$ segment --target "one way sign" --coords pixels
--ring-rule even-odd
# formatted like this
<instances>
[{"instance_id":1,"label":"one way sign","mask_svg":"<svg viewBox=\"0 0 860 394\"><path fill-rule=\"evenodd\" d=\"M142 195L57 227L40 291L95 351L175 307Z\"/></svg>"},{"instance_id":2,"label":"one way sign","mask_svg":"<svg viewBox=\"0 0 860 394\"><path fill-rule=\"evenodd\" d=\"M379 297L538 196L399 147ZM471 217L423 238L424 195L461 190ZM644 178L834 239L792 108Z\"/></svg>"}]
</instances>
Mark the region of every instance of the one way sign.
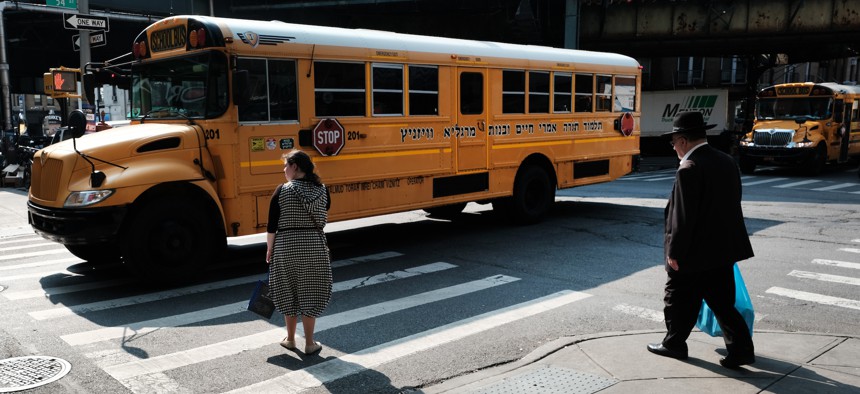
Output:
<instances>
[{"instance_id":1,"label":"one way sign","mask_svg":"<svg viewBox=\"0 0 860 394\"><path fill-rule=\"evenodd\" d=\"M90 47L98 47L106 45L106 33L102 31L90 34ZM81 45L80 35L73 35L73 49L76 51L80 51Z\"/></svg>"},{"instance_id":2,"label":"one way sign","mask_svg":"<svg viewBox=\"0 0 860 394\"><path fill-rule=\"evenodd\" d=\"M64 24L64 28L74 30L106 31L109 31L109 25L107 17L89 15L79 14L73 14L63 13Z\"/></svg>"}]
</instances>

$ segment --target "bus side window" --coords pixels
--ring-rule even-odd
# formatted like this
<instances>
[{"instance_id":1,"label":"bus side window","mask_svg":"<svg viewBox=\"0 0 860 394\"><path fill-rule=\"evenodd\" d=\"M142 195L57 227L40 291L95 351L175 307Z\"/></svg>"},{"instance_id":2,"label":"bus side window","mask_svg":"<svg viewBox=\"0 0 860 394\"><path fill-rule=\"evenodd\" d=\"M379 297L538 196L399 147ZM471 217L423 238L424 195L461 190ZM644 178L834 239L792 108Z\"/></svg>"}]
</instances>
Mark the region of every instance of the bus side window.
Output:
<instances>
[{"instance_id":1,"label":"bus side window","mask_svg":"<svg viewBox=\"0 0 860 394\"><path fill-rule=\"evenodd\" d=\"M594 78L593 74L576 74L574 82L575 84L575 106L574 108L575 112L593 112L593 106Z\"/></svg>"},{"instance_id":2,"label":"bus side window","mask_svg":"<svg viewBox=\"0 0 860 394\"><path fill-rule=\"evenodd\" d=\"M529 113L549 113L549 99L550 91L549 72L542 72L529 71Z\"/></svg>"},{"instance_id":3,"label":"bus side window","mask_svg":"<svg viewBox=\"0 0 860 394\"><path fill-rule=\"evenodd\" d=\"M596 110L599 112L611 111L612 83L612 77L607 75L597 75L597 84L596 95L597 103Z\"/></svg>"},{"instance_id":4,"label":"bus side window","mask_svg":"<svg viewBox=\"0 0 860 394\"><path fill-rule=\"evenodd\" d=\"M438 67L434 66L418 66L410 65L408 69L409 77L409 115L438 115L438 98L439 94Z\"/></svg>"},{"instance_id":5,"label":"bus side window","mask_svg":"<svg viewBox=\"0 0 860 394\"><path fill-rule=\"evenodd\" d=\"M374 115L403 115L403 102L404 98L403 93L404 80L403 75L403 65L397 64L372 64L372 101Z\"/></svg>"},{"instance_id":6,"label":"bus side window","mask_svg":"<svg viewBox=\"0 0 860 394\"><path fill-rule=\"evenodd\" d=\"M343 63L318 61L313 64L314 70L313 74L315 90L315 114L319 117L342 116L366 116L366 96L365 63Z\"/></svg>"},{"instance_id":7,"label":"bus side window","mask_svg":"<svg viewBox=\"0 0 860 394\"><path fill-rule=\"evenodd\" d=\"M482 73L464 72L460 76L460 113L466 115L477 115L483 113L483 77Z\"/></svg>"},{"instance_id":8,"label":"bus side window","mask_svg":"<svg viewBox=\"0 0 860 394\"><path fill-rule=\"evenodd\" d=\"M240 122L253 121L269 121L268 106L267 76L266 73L266 63L265 59L238 59L237 64L237 69L248 70L249 76L249 86L250 96L247 105L238 108Z\"/></svg>"},{"instance_id":9,"label":"bus side window","mask_svg":"<svg viewBox=\"0 0 860 394\"><path fill-rule=\"evenodd\" d=\"M270 103L270 117L272 121L298 121L298 110L296 62L291 60L270 60L268 66L268 72Z\"/></svg>"},{"instance_id":10,"label":"bus side window","mask_svg":"<svg viewBox=\"0 0 860 394\"><path fill-rule=\"evenodd\" d=\"M503 70L502 75L502 107L503 113L525 113L525 71L517 70Z\"/></svg>"},{"instance_id":11,"label":"bus side window","mask_svg":"<svg viewBox=\"0 0 860 394\"><path fill-rule=\"evenodd\" d=\"M571 103L572 93L572 75L569 73L561 73L557 72L553 74L554 84L553 113L570 113L572 108Z\"/></svg>"},{"instance_id":12,"label":"bus side window","mask_svg":"<svg viewBox=\"0 0 860 394\"><path fill-rule=\"evenodd\" d=\"M840 99L835 101L835 105L834 120L837 122L843 122L844 105L844 101Z\"/></svg>"},{"instance_id":13,"label":"bus side window","mask_svg":"<svg viewBox=\"0 0 860 394\"><path fill-rule=\"evenodd\" d=\"M620 112L626 112L635 111L635 103L636 81L635 77L617 76L615 79L615 95L613 111Z\"/></svg>"}]
</instances>

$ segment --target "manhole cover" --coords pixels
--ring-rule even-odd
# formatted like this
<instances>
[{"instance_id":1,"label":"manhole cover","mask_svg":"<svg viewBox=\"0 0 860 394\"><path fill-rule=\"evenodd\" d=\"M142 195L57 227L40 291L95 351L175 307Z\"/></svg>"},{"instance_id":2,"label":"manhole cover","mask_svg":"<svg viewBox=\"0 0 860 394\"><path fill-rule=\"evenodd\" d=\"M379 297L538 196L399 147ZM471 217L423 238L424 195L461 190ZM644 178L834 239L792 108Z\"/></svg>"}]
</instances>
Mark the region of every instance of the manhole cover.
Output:
<instances>
[{"instance_id":1,"label":"manhole cover","mask_svg":"<svg viewBox=\"0 0 860 394\"><path fill-rule=\"evenodd\" d=\"M46 356L27 356L0 360L0 393L14 392L38 387L55 381L63 377L70 371L71 367L70 363L64 360L58 358Z\"/></svg>"},{"instance_id":2,"label":"manhole cover","mask_svg":"<svg viewBox=\"0 0 860 394\"><path fill-rule=\"evenodd\" d=\"M536 370L525 372L512 376L476 392L482 394L547 394L551 393L584 394L596 393L618 382L617 380L584 373L561 367L548 366Z\"/></svg>"}]
</instances>

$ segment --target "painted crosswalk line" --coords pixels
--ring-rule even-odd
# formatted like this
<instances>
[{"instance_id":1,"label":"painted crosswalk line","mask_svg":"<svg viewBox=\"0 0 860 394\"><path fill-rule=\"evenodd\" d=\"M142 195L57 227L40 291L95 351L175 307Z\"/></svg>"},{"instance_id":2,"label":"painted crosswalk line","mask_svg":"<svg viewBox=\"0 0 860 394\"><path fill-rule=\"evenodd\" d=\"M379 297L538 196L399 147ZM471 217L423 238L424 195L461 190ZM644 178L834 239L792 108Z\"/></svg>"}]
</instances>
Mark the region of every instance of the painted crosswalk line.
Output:
<instances>
[{"instance_id":1,"label":"painted crosswalk line","mask_svg":"<svg viewBox=\"0 0 860 394\"><path fill-rule=\"evenodd\" d=\"M819 273L804 271L796 270L792 270L788 275L800 278L811 279L822 281L860 286L860 278L841 276Z\"/></svg>"},{"instance_id":2,"label":"painted crosswalk line","mask_svg":"<svg viewBox=\"0 0 860 394\"><path fill-rule=\"evenodd\" d=\"M281 327L274 329L192 349L128 362L121 364L102 367L108 374L121 381L143 375L158 373L227 356L273 344L276 339L284 336L285 328ZM516 281L520 279L502 275L495 276L372 305L318 318L316 322L316 331L319 332L398 311L480 291Z\"/></svg>"},{"instance_id":3,"label":"painted crosswalk line","mask_svg":"<svg viewBox=\"0 0 860 394\"><path fill-rule=\"evenodd\" d=\"M835 260L819 259L815 259L810 263L815 264L833 266L843 268L860 269L860 263L855 263Z\"/></svg>"},{"instance_id":4,"label":"painted crosswalk line","mask_svg":"<svg viewBox=\"0 0 860 394\"><path fill-rule=\"evenodd\" d=\"M819 294L787 289L779 287L772 287L765 291L766 293L778 295L805 301L814 302L819 304L828 305L852 309L860 310L860 301L835 297Z\"/></svg>"},{"instance_id":5,"label":"painted crosswalk line","mask_svg":"<svg viewBox=\"0 0 860 394\"><path fill-rule=\"evenodd\" d=\"M664 322L664 315L662 311L658 311L646 308L624 304L620 304L613 307L613 310L626 314L660 323Z\"/></svg>"},{"instance_id":6,"label":"painted crosswalk line","mask_svg":"<svg viewBox=\"0 0 860 394\"><path fill-rule=\"evenodd\" d=\"M294 393L319 386L410 355L431 349L442 344L453 342L515 321L520 320L588 298L589 294L571 291L563 291L551 295L435 328L430 330L332 359L300 370L288 372L275 378L228 392L232 394L245 393Z\"/></svg>"}]
</instances>

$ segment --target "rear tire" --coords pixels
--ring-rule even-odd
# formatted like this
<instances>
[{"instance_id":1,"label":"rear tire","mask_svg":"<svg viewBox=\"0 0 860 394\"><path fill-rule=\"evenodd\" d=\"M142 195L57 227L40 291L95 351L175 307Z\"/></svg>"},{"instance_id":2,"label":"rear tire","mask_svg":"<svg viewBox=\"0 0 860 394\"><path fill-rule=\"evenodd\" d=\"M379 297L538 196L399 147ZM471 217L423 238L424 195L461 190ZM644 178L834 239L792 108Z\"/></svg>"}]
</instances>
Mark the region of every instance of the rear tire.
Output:
<instances>
[{"instance_id":1,"label":"rear tire","mask_svg":"<svg viewBox=\"0 0 860 394\"><path fill-rule=\"evenodd\" d=\"M149 280L164 283L183 281L212 263L212 259L219 253L219 245L223 245L223 240L219 241L223 234L206 214L203 204L190 201L177 201L163 198L151 201L141 208L127 224L122 243L123 260L132 272Z\"/></svg>"},{"instance_id":2,"label":"rear tire","mask_svg":"<svg viewBox=\"0 0 860 394\"><path fill-rule=\"evenodd\" d=\"M507 215L515 224L533 224L539 222L550 210L555 200L555 187L552 183L550 175L543 168L533 165L529 165L520 169L516 176L512 197L498 200L493 203L494 210L498 209L502 213Z\"/></svg>"},{"instance_id":3,"label":"rear tire","mask_svg":"<svg viewBox=\"0 0 860 394\"><path fill-rule=\"evenodd\" d=\"M100 244L74 245L65 245L66 249L74 255L94 265L107 265L121 262L121 252L116 243L102 243Z\"/></svg>"}]
</instances>

